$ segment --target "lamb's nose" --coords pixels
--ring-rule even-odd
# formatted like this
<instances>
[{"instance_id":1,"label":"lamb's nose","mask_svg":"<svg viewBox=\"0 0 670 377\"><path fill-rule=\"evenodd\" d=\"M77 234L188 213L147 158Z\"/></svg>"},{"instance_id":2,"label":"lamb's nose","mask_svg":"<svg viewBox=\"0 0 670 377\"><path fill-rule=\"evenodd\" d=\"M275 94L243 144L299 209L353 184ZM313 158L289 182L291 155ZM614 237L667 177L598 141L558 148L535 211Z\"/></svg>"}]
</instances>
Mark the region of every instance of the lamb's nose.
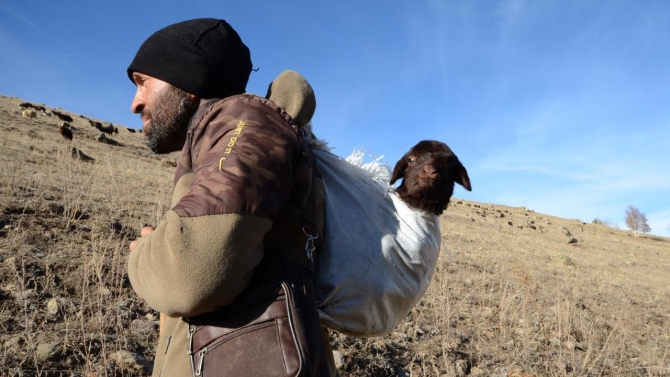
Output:
<instances>
[{"instance_id":1,"label":"lamb's nose","mask_svg":"<svg viewBox=\"0 0 670 377\"><path fill-rule=\"evenodd\" d=\"M425 165L422 172L425 178L435 178L437 175L437 169L432 165Z\"/></svg>"}]
</instances>

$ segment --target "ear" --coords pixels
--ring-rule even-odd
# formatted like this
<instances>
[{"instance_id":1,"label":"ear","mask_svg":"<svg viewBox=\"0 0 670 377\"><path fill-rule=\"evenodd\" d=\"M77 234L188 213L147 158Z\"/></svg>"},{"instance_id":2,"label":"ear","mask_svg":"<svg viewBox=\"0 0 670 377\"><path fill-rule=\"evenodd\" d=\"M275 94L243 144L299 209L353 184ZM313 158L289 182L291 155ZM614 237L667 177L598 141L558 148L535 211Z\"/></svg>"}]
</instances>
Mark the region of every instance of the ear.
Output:
<instances>
[{"instance_id":1,"label":"ear","mask_svg":"<svg viewBox=\"0 0 670 377\"><path fill-rule=\"evenodd\" d=\"M393 184L399 179L404 177L404 173L408 165L407 161L406 156L403 156L396 164L393 171L390 182L391 186Z\"/></svg>"},{"instance_id":2,"label":"ear","mask_svg":"<svg viewBox=\"0 0 670 377\"><path fill-rule=\"evenodd\" d=\"M455 182L459 184L464 187L467 191L472 191L472 189L469 177L465 168L460 162L461 161L457 161L457 164L455 174Z\"/></svg>"}]
</instances>

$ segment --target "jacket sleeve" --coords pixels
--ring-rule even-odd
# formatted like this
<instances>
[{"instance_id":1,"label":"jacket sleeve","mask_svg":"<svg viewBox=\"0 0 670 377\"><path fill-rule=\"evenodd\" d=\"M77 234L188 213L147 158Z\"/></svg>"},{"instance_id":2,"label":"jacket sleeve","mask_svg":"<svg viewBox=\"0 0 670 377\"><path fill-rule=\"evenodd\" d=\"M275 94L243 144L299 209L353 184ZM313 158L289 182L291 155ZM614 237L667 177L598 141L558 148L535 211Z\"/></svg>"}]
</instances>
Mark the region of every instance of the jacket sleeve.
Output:
<instances>
[{"instance_id":1,"label":"jacket sleeve","mask_svg":"<svg viewBox=\"0 0 670 377\"><path fill-rule=\"evenodd\" d=\"M172 317L192 316L209 312L231 302L248 284L254 268L261 260L264 252L263 237L271 229L274 219L289 197L294 164L300 153L300 147L294 132L277 110L246 97L242 100L215 106L196 129L191 142L191 152L194 156L193 179L185 196L169 211L153 233L140 239L129 256L129 277L134 290L148 302L151 307Z\"/></svg>"}]
</instances>

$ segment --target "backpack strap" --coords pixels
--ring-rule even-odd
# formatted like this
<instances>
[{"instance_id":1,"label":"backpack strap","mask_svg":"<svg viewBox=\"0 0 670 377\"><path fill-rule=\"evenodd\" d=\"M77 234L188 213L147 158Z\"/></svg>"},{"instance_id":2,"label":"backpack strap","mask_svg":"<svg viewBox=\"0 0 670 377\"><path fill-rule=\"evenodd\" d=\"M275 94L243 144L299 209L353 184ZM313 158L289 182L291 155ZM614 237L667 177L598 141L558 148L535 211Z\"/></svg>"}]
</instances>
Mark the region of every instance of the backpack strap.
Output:
<instances>
[{"instance_id":1,"label":"backpack strap","mask_svg":"<svg viewBox=\"0 0 670 377\"><path fill-rule=\"evenodd\" d=\"M311 171L311 180L310 191L308 195L303 213L303 232L306 237L305 249L309 270L313 275L316 271L316 263L318 259L316 252L316 247L315 240L320 236L317 221L316 196L316 181L321 175L316 164L315 156L302 135L300 130L296 130L297 135L302 148L303 158L305 162Z\"/></svg>"}]
</instances>

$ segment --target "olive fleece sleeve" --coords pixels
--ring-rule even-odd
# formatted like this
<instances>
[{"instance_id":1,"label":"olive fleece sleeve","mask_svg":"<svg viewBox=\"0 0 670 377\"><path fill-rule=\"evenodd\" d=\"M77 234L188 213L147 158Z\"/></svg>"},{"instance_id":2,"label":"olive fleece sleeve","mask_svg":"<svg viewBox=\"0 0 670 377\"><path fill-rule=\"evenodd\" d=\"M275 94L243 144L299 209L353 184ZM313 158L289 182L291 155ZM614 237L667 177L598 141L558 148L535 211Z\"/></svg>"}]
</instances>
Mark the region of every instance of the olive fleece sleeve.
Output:
<instances>
[{"instance_id":1,"label":"olive fleece sleeve","mask_svg":"<svg viewBox=\"0 0 670 377\"><path fill-rule=\"evenodd\" d=\"M263 253L262 238L272 225L271 220L254 216L233 214L215 215L187 218L180 217L173 211L169 211L166 216L153 233L140 239L131 253L128 266L131 283L138 295L146 300L151 307L172 317L186 317L213 311L220 306L230 303L239 292L247 285L254 267L259 263Z\"/></svg>"}]
</instances>

